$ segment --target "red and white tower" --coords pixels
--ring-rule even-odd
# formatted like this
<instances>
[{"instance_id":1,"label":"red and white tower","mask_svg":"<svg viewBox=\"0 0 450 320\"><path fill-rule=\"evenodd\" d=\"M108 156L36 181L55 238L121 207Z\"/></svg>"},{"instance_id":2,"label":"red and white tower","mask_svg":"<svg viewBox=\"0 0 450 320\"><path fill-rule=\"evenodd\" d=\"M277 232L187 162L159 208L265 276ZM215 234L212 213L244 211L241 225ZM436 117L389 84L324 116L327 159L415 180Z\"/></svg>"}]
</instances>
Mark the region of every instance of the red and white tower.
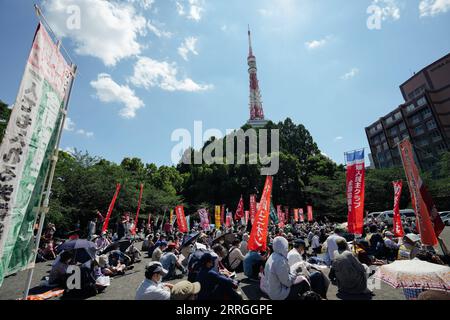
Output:
<instances>
[{"instance_id":1,"label":"red and white tower","mask_svg":"<svg viewBox=\"0 0 450 320\"><path fill-rule=\"evenodd\" d=\"M248 70L249 74L250 82L250 95L249 99L250 117L248 124L257 127L263 127L268 122L265 120L261 96L257 74L256 58L253 54L250 27L248 30L249 54L247 60L249 68Z\"/></svg>"}]
</instances>

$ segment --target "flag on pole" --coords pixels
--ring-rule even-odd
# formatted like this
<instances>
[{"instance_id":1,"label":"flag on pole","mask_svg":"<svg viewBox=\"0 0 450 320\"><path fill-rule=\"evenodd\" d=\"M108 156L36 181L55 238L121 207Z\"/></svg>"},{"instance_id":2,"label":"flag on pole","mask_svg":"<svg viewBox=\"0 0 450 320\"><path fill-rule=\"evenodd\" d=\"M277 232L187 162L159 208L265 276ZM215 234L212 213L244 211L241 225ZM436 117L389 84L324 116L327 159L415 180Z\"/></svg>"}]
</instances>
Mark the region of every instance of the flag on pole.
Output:
<instances>
[{"instance_id":1,"label":"flag on pole","mask_svg":"<svg viewBox=\"0 0 450 320\"><path fill-rule=\"evenodd\" d=\"M188 228L186 218L184 211L184 207L181 205L180 205L175 208L177 225L178 225L178 230L183 233L187 233L188 232Z\"/></svg>"},{"instance_id":2,"label":"flag on pole","mask_svg":"<svg viewBox=\"0 0 450 320\"><path fill-rule=\"evenodd\" d=\"M345 153L347 168L346 182L348 211L348 232L355 234L363 234L364 214L364 176L365 172L364 163L364 149L353 151L354 152Z\"/></svg>"},{"instance_id":3,"label":"flag on pole","mask_svg":"<svg viewBox=\"0 0 450 320\"><path fill-rule=\"evenodd\" d=\"M400 213L400 200L402 189L402 180L391 182L393 183L394 191L394 204L393 215L394 213L393 220L393 226L394 236L397 237L403 237L404 235Z\"/></svg>"},{"instance_id":4,"label":"flag on pole","mask_svg":"<svg viewBox=\"0 0 450 320\"><path fill-rule=\"evenodd\" d=\"M5 276L34 266L35 246L33 229L39 208L46 177L51 167L51 160L57 146L59 134L63 124L64 114L74 77L75 66L70 66L65 60L58 47L53 41L41 23L37 27L20 86L0 148L0 286ZM4 43L2 47L6 48L8 44Z\"/></svg>"},{"instance_id":5,"label":"flag on pole","mask_svg":"<svg viewBox=\"0 0 450 320\"><path fill-rule=\"evenodd\" d=\"M236 210L235 217L236 220L240 220L244 215L244 204L242 194L241 196Z\"/></svg>"},{"instance_id":6,"label":"flag on pole","mask_svg":"<svg viewBox=\"0 0 450 320\"><path fill-rule=\"evenodd\" d=\"M104 221L102 229L102 233L106 231L108 228L109 223L111 214L113 210L115 203L121 187L120 183L119 182L116 186L116 190L113 197L108 209L108 211Z\"/></svg>"},{"instance_id":7,"label":"flag on pole","mask_svg":"<svg viewBox=\"0 0 450 320\"><path fill-rule=\"evenodd\" d=\"M141 204L143 189L143 184L141 184L140 187L140 191L139 195L137 211L134 223L134 225L132 229L132 234L135 235L136 233L137 226L138 222L139 213Z\"/></svg>"},{"instance_id":8,"label":"flag on pole","mask_svg":"<svg viewBox=\"0 0 450 320\"><path fill-rule=\"evenodd\" d=\"M267 176L264 188L262 194L259 207L255 217L254 224L252 224L252 228L248 243L248 249L255 251L266 251L267 247L267 239L269 220L270 211L270 207L272 188L272 176Z\"/></svg>"},{"instance_id":9,"label":"flag on pole","mask_svg":"<svg viewBox=\"0 0 450 320\"><path fill-rule=\"evenodd\" d=\"M299 220L299 209L295 208L293 209L294 211L294 222L298 222Z\"/></svg>"},{"instance_id":10,"label":"flag on pole","mask_svg":"<svg viewBox=\"0 0 450 320\"><path fill-rule=\"evenodd\" d=\"M300 222L304 222L304 213L303 208L300 208L299 211Z\"/></svg>"},{"instance_id":11,"label":"flag on pole","mask_svg":"<svg viewBox=\"0 0 450 320\"><path fill-rule=\"evenodd\" d=\"M190 215L188 215L184 218L186 219L187 230L189 230L185 232L188 232L190 231Z\"/></svg>"},{"instance_id":12,"label":"flag on pole","mask_svg":"<svg viewBox=\"0 0 450 320\"><path fill-rule=\"evenodd\" d=\"M313 209L312 205L308 205L307 208L307 217L309 222L312 222L313 220Z\"/></svg>"},{"instance_id":13,"label":"flag on pole","mask_svg":"<svg viewBox=\"0 0 450 320\"><path fill-rule=\"evenodd\" d=\"M208 212L207 212L206 208L201 208L203 209L199 209L198 212L200 219L200 225L203 230L209 230L209 226L210 224L208 216Z\"/></svg>"},{"instance_id":14,"label":"flag on pole","mask_svg":"<svg viewBox=\"0 0 450 320\"><path fill-rule=\"evenodd\" d=\"M272 201L270 204L270 216L271 220L275 225L279 224L279 221L277 212L274 207Z\"/></svg>"},{"instance_id":15,"label":"flag on pole","mask_svg":"<svg viewBox=\"0 0 450 320\"><path fill-rule=\"evenodd\" d=\"M226 226L227 228L231 228L232 224L232 218L231 213L227 212L226 217Z\"/></svg>"},{"instance_id":16,"label":"flag on pole","mask_svg":"<svg viewBox=\"0 0 450 320\"><path fill-rule=\"evenodd\" d=\"M169 222L172 226L174 223L174 218L173 220L174 216L174 211L172 208L170 211L169 218Z\"/></svg>"},{"instance_id":17,"label":"flag on pole","mask_svg":"<svg viewBox=\"0 0 450 320\"><path fill-rule=\"evenodd\" d=\"M248 210L245 210L245 225L247 225L249 220L249 216L250 214Z\"/></svg>"},{"instance_id":18,"label":"flag on pole","mask_svg":"<svg viewBox=\"0 0 450 320\"><path fill-rule=\"evenodd\" d=\"M221 207L218 205L216 205L215 208L215 225L216 229L220 229L221 225Z\"/></svg>"},{"instance_id":19,"label":"flag on pole","mask_svg":"<svg viewBox=\"0 0 450 320\"><path fill-rule=\"evenodd\" d=\"M221 225L224 225L225 223L225 206L223 205L221 206L220 217Z\"/></svg>"},{"instance_id":20,"label":"flag on pole","mask_svg":"<svg viewBox=\"0 0 450 320\"><path fill-rule=\"evenodd\" d=\"M285 227L284 226L284 215L282 211L281 205L277 205L277 213L279 221L278 226L281 228Z\"/></svg>"},{"instance_id":21,"label":"flag on pole","mask_svg":"<svg viewBox=\"0 0 450 320\"><path fill-rule=\"evenodd\" d=\"M434 246L438 244L437 238L442 231L444 227L443 223L423 182L420 176L419 171L415 163L412 146L409 140L407 139L399 143L400 153L405 173L407 179L411 197L411 201L416 215L416 224L421 236L421 241L423 245Z\"/></svg>"}]
</instances>

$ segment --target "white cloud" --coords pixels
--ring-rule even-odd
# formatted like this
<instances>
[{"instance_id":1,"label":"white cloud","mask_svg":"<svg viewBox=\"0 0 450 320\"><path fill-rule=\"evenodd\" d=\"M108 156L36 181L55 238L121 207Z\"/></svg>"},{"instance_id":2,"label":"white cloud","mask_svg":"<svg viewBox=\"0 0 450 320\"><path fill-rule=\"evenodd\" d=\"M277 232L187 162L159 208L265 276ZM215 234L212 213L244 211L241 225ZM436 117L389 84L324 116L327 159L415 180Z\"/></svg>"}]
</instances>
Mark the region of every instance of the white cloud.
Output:
<instances>
[{"instance_id":1,"label":"white cloud","mask_svg":"<svg viewBox=\"0 0 450 320\"><path fill-rule=\"evenodd\" d=\"M170 38L172 37L172 33L167 31L161 30L162 27L160 23L153 21L148 21L147 24L148 29L159 38L163 38L162 37L166 38Z\"/></svg>"},{"instance_id":2,"label":"white cloud","mask_svg":"<svg viewBox=\"0 0 450 320\"><path fill-rule=\"evenodd\" d=\"M319 40L314 40L306 42L305 43L306 48L310 50L316 49L324 46L328 43L331 38L331 36L328 36L324 38Z\"/></svg>"},{"instance_id":3,"label":"white cloud","mask_svg":"<svg viewBox=\"0 0 450 320\"><path fill-rule=\"evenodd\" d=\"M334 138L335 143L336 142L344 139L343 138L342 136L338 136Z\"/></svg>"},{"instance_id":4,"label":"white cloud","mask_svg":"<svg viewBox=\"0 0 450 320\"><path fill-rule=\"evenodd\" d=\"M352 69L341 77L341 79L346 80L352 79L353 78L357 75L359 74L359 69L357 68L352 68Z\"/></svg>"},{"instance_id":5,"label":"white cloud","mask_svg":"<svg viewBox=\"0 0 450 320\"><path fill-rule=\"evenodd\" d=\"M85 129L80 129L75 133L82 135L83 135L89 138L93 136L94 135L93 132L89 132L84 130Z\"/></svg>"},{"instance_id":6,"label":"white cloud","mask_svg":"<svg viewBox=\"0 0 450 320\"><path fill-rule=\"evenodd\" d=\"M60 150L64 151L65 152L70 154L74 154L75 152L75 148L73 147L67 147L63 149L60 148Z\"/></svg>"},{"instance_id":7,"label":"white cloud","mask_svg":"<svg viewBox=\"0 0 450 320\"><path fill-rule=\"evenodd\" d=\"M65 120L64 126L64 130L69 131L74 131L75 127L75 123L73 122L71 118L67 117Z\"/></svg>"},{"instance_id":8,"label":"white cloud","mask_svg":"<svg viewBox=\"0 0 450 320\"><path fill-rule=\"evenodd\" d=\"M222 25L221 30L224 32L226 32L228 28L228 26L226 25Z\"/></svg>"},{"instance_id":9,"label":"white cloud","mask_svg":"<svg viewBox=\"0 0 450 320\"><path fill-rule=\"evenodd\" d=\"M96 89L96 95L99 100L103 102L108 103L114 102L123 104L126 106L120 110L120 115L125 118L134 118L136 115L136 111L144 106L143 101L135 95L135 92L126 85L119 85L113 80L109 74L99 74L97 80L93 81L90 83L93 88Z\"/></svg>"},{"instance_id":10,"label":"white cloud","mask_svg":"<svg viewBox=\"0 0 450 320\"><path fill-rule=\"evenodd\" d=\"M437 15L441 13L445 13L450 10L450 0L422 0L419 5L420 17L427 17L432 16L430 17Z\"/></svg>"},{"instance_id":11,"label":"white cloud","mask_svg":"<svg viewBox=\"0 0 450 320\"><path fill-rule=\"evenodd\" d=\"M178 71L175 63L170 63L163 61L164 62L157 61L147 57L140 57L134 67L134 75L128 80L137 87L143 87L147 89L155 86L167 91L185 91L192 92L209 90L213 88L213 85L204 85L198 84L188 77L181 80L177 78Z\"/></svg>"},{"instance_id":12,"label":"white cloud","mask_svg":"<svg viewBox=\"0 0 450 320\"><path fill-rule=\"evenodd\" d=\"M138 14L132 4L100 0L44 0L43 7L47 19L54 30L61 37L67 37L72 39L75 44L75 52L80 55L86 55L96 57L102 60L105 65L113 66L122 59L132 56L140 54L142 47L137 40L138 36L143 34L146 29L146 19L142 16ZM67 12L68 6L77 6L80 10L80 28L68 27L68 20L71 16ZM150 4L151 0L146 3Z\"/></svg>"},{"instance_id":13,"label":"white cloud","mask_svg":"<svg viewBox=\"0 0 450 320\"><path fill-rule=\"evenodd\" d=\"M204 0L186 0L182 1L177 1L176 3L177 11L180 16L184 16L186 15L188 19L192 20L197 21L197 22L201 20L203 12L205 11L204 6ZM185 5L189 7L187 11L185 9Z\"/></svg>"},{"instance_id":14,"label":"white cloud","mask_svg":"<svg viewBox=\"0 0 450 320\"><path fill-rule=\"evenodd\" d=\"M145 10L147 10L151 9L155 1L156 0L126 0L129 2L135 4L137 4Z\"/></svg>"},{"instance_id":15,"label":"white cloud","mask_svg":"<svg viewBox=\"0 0 450 320\"><path fill-rule=\"evenodd\" d=\"M400 9L399 5L396 0L373 0L371 4L380 7L381 11L380 10L381 19L384 20L391 19L395 21L400 19Z\"/></svg>"},{"instance_id":16,"label":"white cloud","mask_svg":"<svg viewBox=\"0 0 450 320\"><path fill-rule=\"evenodd\" d=\"M198 52L196 50L196 46L198 39L194 37L187 37L178 49L178 52L181 57L185 60L188 61L188 54L191 53L195 55L198 55Z\"/></svg>"},{"instance_id":17,"label":"white cloud","mask_svg":"<svg viewBox=\"0 0 450 320\"><path fill-rule=\"evenodd\" d=\"M269 17L273 15L273 11L266 9L259 9L258 11L260 15L264 16L265 17Z\"/></svg>"}]
</instances>

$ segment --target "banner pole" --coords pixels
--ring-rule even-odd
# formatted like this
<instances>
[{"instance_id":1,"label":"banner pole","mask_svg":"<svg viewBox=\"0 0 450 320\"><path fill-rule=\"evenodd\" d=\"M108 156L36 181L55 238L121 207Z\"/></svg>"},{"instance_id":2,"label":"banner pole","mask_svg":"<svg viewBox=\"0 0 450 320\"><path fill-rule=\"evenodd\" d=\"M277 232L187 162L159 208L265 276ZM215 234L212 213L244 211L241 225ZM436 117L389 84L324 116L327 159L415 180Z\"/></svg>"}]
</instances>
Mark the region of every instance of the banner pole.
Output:
<instances>
[{"instance_id":1,"label":"banner pole","mask_svg":"<svg viewBox=\"0 0 450 320\"><path fill-rule=\"evenodd\" d=\"M58 131L57 140L54 151L53 151L51 167L50 174L48 178L47 185L45 193L45 197L39 210L41 213L38 232L36 238L36 243L33 262L33 268L30 269L28 275L25 289L23 299L26 300L28 296L30 288L34 270L34 265L37 255L39 247L46 214L49 210L49 202L52 185L53 180L59 153L59 147L63 130L67 115L68 106L72 89L76 74L77 70L77 66L72 63L72 79L71 79L64 104L64 108L62 112L62 120Z\"/></svg>"}]
</instances>

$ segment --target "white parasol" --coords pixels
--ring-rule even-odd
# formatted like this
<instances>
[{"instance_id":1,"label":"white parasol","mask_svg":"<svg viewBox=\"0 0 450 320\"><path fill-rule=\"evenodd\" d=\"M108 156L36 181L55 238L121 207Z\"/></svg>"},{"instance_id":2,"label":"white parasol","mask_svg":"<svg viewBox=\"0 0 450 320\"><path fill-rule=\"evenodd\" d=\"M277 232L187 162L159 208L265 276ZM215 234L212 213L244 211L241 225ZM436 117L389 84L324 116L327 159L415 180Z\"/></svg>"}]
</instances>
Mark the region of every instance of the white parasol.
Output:
<instances>
[{"instance_id":1,"label":"white parasol","mask_svg":"<svg viewBox=\"0 0 450 320\"><path fill-rule=\"evenodd\" d=\"M450 291L450 267L436 264L416 259L411 260L402 260L396 261L390 264L381 266L373 276L383 281L395 288L418 288L428 290L433 290Z\"/></svg>"}]
</instances>

